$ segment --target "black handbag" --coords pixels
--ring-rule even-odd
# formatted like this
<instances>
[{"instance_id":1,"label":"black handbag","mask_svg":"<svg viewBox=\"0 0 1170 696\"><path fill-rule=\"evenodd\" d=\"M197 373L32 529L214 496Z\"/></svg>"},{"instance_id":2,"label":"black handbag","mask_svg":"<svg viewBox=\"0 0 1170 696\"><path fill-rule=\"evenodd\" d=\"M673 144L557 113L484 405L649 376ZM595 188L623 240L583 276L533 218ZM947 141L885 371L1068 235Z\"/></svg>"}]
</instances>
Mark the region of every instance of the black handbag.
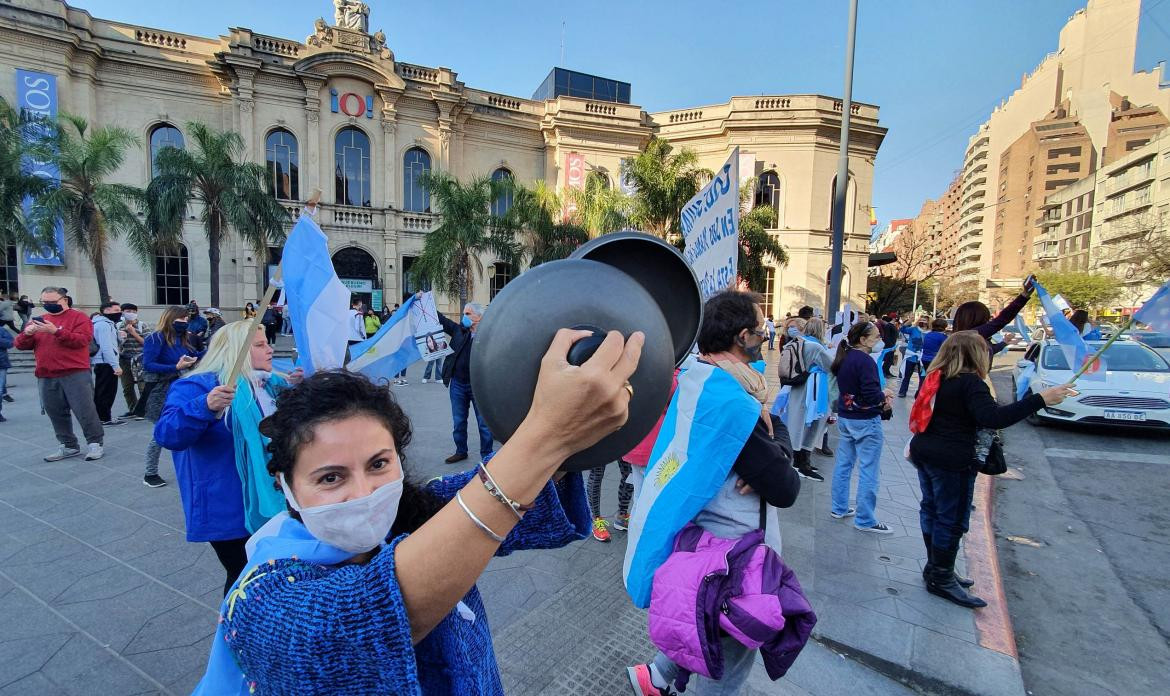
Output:
<instances>
[{"instance_id":1,"label":"black handbag","mask_svg":"<svg viewBox=\"0 0 1170 696\"><path fill-rule=\"evenodd\" d=\"M1002 436L999 430L983 428L977 432L976 449L977 468L980 473L991 476L1000 475L1006 473L1007 469L1006 459L1004 453Z\"/></svg>"}]
</instances>

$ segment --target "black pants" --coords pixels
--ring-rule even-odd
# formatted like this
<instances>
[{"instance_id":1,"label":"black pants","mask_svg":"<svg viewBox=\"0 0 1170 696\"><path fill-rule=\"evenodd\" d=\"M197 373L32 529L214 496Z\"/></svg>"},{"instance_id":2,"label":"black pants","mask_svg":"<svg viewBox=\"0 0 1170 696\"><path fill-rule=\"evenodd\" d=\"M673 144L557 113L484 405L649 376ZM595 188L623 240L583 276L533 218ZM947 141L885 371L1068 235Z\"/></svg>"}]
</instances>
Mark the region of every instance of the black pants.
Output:
<instances>
[{"instance_id":1,"label":"black pants","mask_svg":"<svg viewBox=\"0 0 1170 696\"><path fill-rule=\"evenodd\" d=\"M267 340L270 345L275 345L278 326L277 324L264 324L263 326L266 334Z\"/></svg>"},{"instance_id":2,"label":"black pants","mask_svg":"<svg viewBox=\"0 0 1170 696\"><path fill-rule=\"evenodd\" d=\"M976 472L972 469L964 471L953 471L924 464L917 468L921 490L920 523L922 533L931 535L933 547L943 549L957 549L962 536L968 531Z\"/></svg>"},{"instance_id":3,"label":"black pants","mask_svg":"<svg viewBox=\"0 0 1170 696\"><path fill-rule=\"evenodd\" d=\"M226 572L226 578L224 586L224 593L225 597L246 566L247 558L245 547L248 537L236 539L213 541L209 542Z\"/></svg>"},{"instance_id":4,"label":"black pants","mask_svg":"<svg viewBox=\"0 0 1170 696\"><path fill-rule=\"evenodd\" d=\"M5 326L10 327L13 333L19 334L20 332L17 328L15 324L14 320L5 320L0 322L0 328Z\"/></svg>"},{"instance_id":5,"label":"black pants","mask_svg":"<svg viewBox=\"0 0 1170 696\"><path fill-rule=\"evenodd\" d=\"M114 369L111 365L100 363L93 366L94 376L94 403L99 419L104 423L112 420L111 409L117 394L118 378L114 373Z\"/></svg>"}]
</instances>

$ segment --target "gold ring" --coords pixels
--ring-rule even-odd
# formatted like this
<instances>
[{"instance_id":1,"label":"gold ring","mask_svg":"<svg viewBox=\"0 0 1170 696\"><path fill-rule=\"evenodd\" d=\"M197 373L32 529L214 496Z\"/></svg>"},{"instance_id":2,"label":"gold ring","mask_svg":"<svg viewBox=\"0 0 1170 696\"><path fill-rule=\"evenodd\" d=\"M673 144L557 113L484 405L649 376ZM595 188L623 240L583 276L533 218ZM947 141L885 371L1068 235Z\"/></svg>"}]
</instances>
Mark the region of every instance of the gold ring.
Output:
<instances>
[{"instance_id":1,"label":"gold ring","mask_svg":"<svg viewBox=\"0 0 1170 696\"><path fill-rule=\"evenodd\" d=\"M630 399L632 399L634 394L634 390L632 385L627 381L621 386L628 392Z\"/></svg>"}]
</instances>

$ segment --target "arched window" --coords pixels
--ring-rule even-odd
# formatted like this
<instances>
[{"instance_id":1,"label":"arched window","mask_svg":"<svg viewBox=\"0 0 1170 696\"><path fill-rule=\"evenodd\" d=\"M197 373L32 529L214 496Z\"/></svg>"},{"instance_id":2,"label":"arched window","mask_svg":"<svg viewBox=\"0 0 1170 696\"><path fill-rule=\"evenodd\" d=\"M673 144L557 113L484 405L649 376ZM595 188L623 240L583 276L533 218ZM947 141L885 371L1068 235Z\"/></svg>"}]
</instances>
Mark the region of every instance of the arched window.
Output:
<instances>
[{"instance_id":1,"label":"arched window","mask_svg":"<svg viewBox=\"0 0 1170 696\"><path fill-rule=\"evenodd\" d=\"M410 149L405 153L403 165L404 169L403 185L404 189L403 202L403 210L411 212L430 212L430 193L419 183L419 178L422 174L431 171L431 159L429 154L421 148L415 147Z\"/></svg>"},{"instance_id":2,"label":"arched window","mask_svg":"<svg viewBox=\"0 0 1170 696\"><path fill-rule=\"evenodd\" d=\"M844 228L846 238L853 232L855 195L856 183L851 175L849 178L849 186L846 192L845 223ZM834 174L831 187L831 194L829 204L829 229L832 230L833 214L833 208L836 198L837 178Z\"/></svg>"},{"instance_id":3,"label":"arched window","mask_svg":"<svg viewBox=\"0 0 1170 696\"><path fill-rule=\"evenodd\" d=\"M358 128L348 126L339 131L335 140L335 199L338 204L371 207L371 177L370 142L368 136Z\"/></svg>"},{"instance_id":4,"label":"arched window","mask_svg":"<svg viewBox=\"0 0 1170 696\"><path fill-rule=\"evenodd\" d=\"M332 263L337 276L346 287L350 289L352 297L360 299L368 307L372 305L373 291L381 287L377 262L367 251L358 247L345 247L332 254Z\"/></svg>"},{"instance_id":5,"label":"arched window","mask_svg":"<svg viewBox=\"0 0 1170 696\"><path fill-rule=\"evenodd\" d=\"M512 206L514 201L514 196L512 191L508 190L496 198L493 202L491 208L492 215L498 217L502 217L506 215ZM492 181L506 181L510 182L514 179L512 172L505 168L499 168L492 173Z\"/></svg>"},{"instance_id":6,"label":"arched window","mask_svg":"<svg viewBox=\"0 0 1170 696\"><path fill-rule=\"evenodd\" d=\"M157 125L150 131L149 137L151 157L151 178L155 176L154 165L159 151L165 147L174 147L180 149L184 149L184 140L180 131L172 125L164 122Z\"/></svg>"},{"instance_id":7,"label":"arched window","mask_svg":"<svg viewBox=\"0 0 1170 696\"><path fill-rule=\"evenodd\" d=\"M156 288L155 299L156 304L167 305L180 305L189 303L189 273L188 252L185 245L180 244L176 252L163 254L155 254L155 284Z\"/></svg>"},{"instance_id":8,"label":"arched window","mask_svg":"<svg viewBox=\"0 0 1170 696\"><path fill-rule=\"evenodd\" d=\"M17 249L15 245L9 245L5 247L0 247L0 295L7 296L18 292L18 278Z\"/></svg>"},{"instance_id":9,"label":"arched window","mask_svg":"<svg viewBox=\"0 0 1170 696\"><path fill-rule=\"evenodd\" d=\"M297 140L293 134L284 129L273 129L266 138L266 157L269 183L274 197L279 200L299 200L299 157Z\"/></svg>"},{"instance_id":10,"label":"arched window","mask_svg":"<svg viewBox=\"0 0 1170 696\"><path fill-rule=\"evenodd\" d=\"M781 187L780 180L776 172L769 170L761 174L758 178L754 195L754 202L753 207L770 206L777 214L777 219L772 227L778 227L778 219L781 206Z\"/></svg>"},{"instance_id":11,"label":"arched window","mask_svg":"<svg viewBox=\"0 0 1170 696\"><path fill-rule=\"evenodd\" d=\"M513 279L513 270L511 264L497 260L494 265L494 272L490 279L490 299L494 299L499 292Z\"/></svg>"}]
</instances>

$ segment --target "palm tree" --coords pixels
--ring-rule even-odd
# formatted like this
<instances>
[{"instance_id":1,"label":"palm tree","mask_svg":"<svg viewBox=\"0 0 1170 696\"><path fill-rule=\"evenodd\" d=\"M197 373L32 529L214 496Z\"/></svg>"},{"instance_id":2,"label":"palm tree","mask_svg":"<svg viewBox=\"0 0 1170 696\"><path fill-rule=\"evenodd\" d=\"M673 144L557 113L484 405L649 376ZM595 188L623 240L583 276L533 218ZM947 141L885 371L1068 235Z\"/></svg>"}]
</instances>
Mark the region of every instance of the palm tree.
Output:
<instances>
[{"instance_id":1,"label":"palm tree","mask_svg":"<svg viewBox=\"0 0 1170 696\"><path fill-rule=\"evenodd\" d=\"M604 175L592 171L586 178L584 189L567 189L568 198L575 206L575 210L572 214L572 221L585 229L591 237L627 228L633 207L633 200L619 190L612 188Z\"/></svg>"},{"instance_id":2,"label":"palm tree","mask_svg":"<svg viewBox=\"0 0 1170 696\"><path fill-rule=\"evenodd\" d=\"M468 302L474 279L483 275L483 266L480 255L492 253L499 260L516 265L521 255L512 226L496 218L491 211L491 204L509 189L509 182L484 176L477 177L465 184L446 172L427 172L419 176L419 182L430 194L442 217L439 225L427 235L422 254L415 260L412 271L420 284L429 284L460 300L460 308Z\"/></svg>"},{"instance_id":3,"label":"palm tree","mask_svg":"<svg viewBox=\"0 0 1170 696\"><path fill-rule=\"evenodd\" d=\"M762 292L766 290L768 259L778 265L785 265L789 259L784 248L767 230L775 224L776 214L775 209L765 205L740 214L738 268L738 274L753 291Z\"/></svg>"},{"instance_id":4,"label":"palm tree","mask_svg":"<svg viewBox=\"0 0 1170 696\"><path fill-rule=\"evenodd\" d=\"M697 167L697 155L692 151L684 148L675 154L670 144L653 136L641 153L630 161L626 174L636 187L632 220L643 230L666 239L670 235L681 235L680 213L685 203L698 192L704 182L712 176L711 171Z\"/></svg>"},{"instance_id":5,"label":"palm tree","mask_svg":"<svg viewBox=\"0 0 1170 696\"><path fill-rule=\"evenodd\" d=\"M565 258L590 238L585 228L571 222L562 221L562 200L544 180L537 180L530 189L513 183L514 203L506 219L508 225L513 229L521 232L526 242L525 246L531 268L546 262Z\"/></svg>"},{"instance_id":6,"label":"palm tree","mask_svg":"<svg viewBox=\"0 0 1170 696\"><path fill-rule=\"evenodd\" d=\"M150 263L156 248L156 240L136 214L144 205L144 193L140 188L105 181L122 165L128 148L139 145L138 139L128 130L115 126L107 126L91 129L85 118L61 113L58 123L43 136L41 146L51 153L60 171L60 184L42 192L34 201L31 218L41 239L51 239L58 221L63 223L66 235L93 263L100 301L110 298L106 270L110 242L124 235L131 251L145 266Z\"/></svg>"},{"instance_id":7,"label":"palm tree","mask_svg":"<svg viewBox=\"0 0 1170 696\"><path fill-rule=\"evenodd\" d=\"M39 238L26 219L24 206L27 199L41 195L51 187L51 181L31 174L28 170L25 159L37 149L35 144L29 145L27 136L36 132L32 129L44 128L44 123L36 123L39 119L19 113L0 96L0 251L10 245L27 245L42 249L53 240L52 230L46 239Z\"/></svg>"},{"instance_id":8,"label":"palm tree","mask_svg":"<svg viewBox=\"0 0 1170 696\"><path fill-rule=\"evenodd\" d=\"M157 174L147 189L151 225L176 237L181 236L182 223L192 202L199 204L201 217L209 248L211 306L220 304L220 281L219 268L222 245L233 228L250 249L260 254L261 263L266 258L268 243L277 243L291 216L273 197L264 193L265 167L247 160L243 138L234 131L217 131L202 123L192 122L187 125L193 146L190 150L164 146L155 156L154 166Z\"/></svg>"}]
</instances>

